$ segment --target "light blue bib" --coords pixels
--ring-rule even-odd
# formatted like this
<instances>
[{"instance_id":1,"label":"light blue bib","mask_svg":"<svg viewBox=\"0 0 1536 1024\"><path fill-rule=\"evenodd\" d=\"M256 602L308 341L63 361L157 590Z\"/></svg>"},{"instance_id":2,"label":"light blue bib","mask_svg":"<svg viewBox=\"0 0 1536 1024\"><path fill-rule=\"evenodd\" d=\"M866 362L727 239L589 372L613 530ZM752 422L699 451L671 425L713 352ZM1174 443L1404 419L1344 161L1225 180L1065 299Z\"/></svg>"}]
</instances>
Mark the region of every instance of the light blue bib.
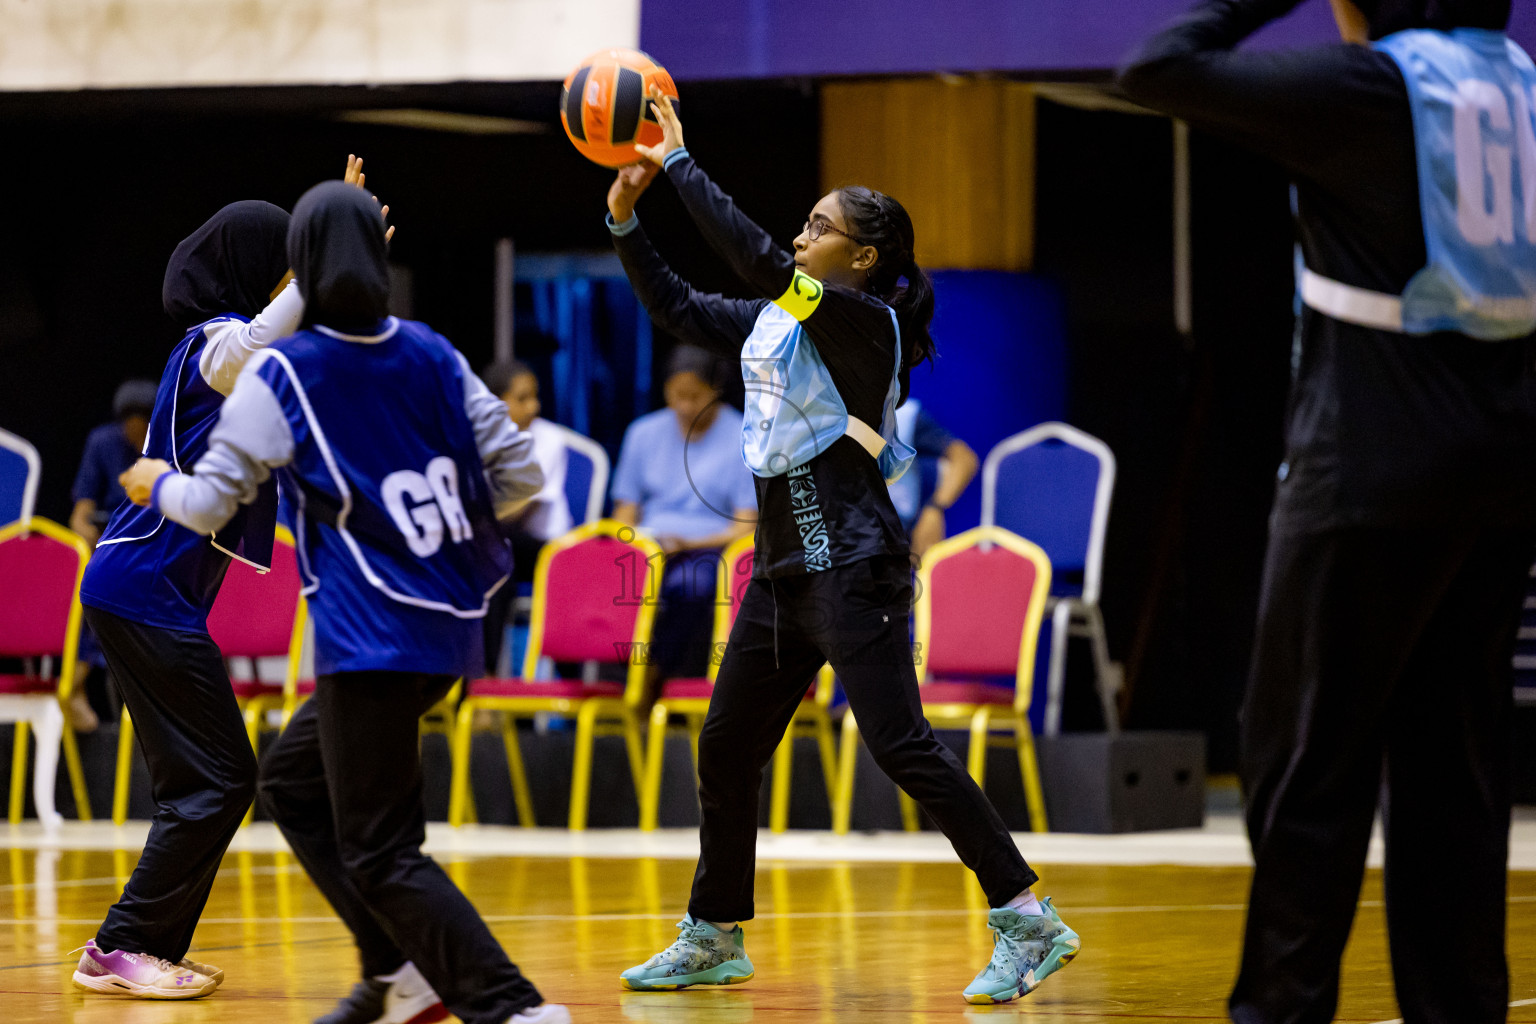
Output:
<instances>
[{"instance_id":1,"label":"light blue bib","mask_svg":"<svg viewBox=\"0 0 1536 1024\"><path fill-rule=\"evenodd\" d=\"M1401 298L1401 330L1412 335L1451 330L1484 340L1520 339L1536 330L1536 68L1527 54L1504 34L1479 28L1449 31L1412 30L1389 35L1374 44L1400 65L1411 102L1428 264L1411 279Z\"/></svg>"},{"instance_id":2,"label":"light blue bib","mask_svg":"<svg viewBox=\"0 0 1536 1024\"><path fill-rule=\"evenodd\" d=\"M781 306L769 303L760 314L742 350L742 370L745 392L742 450L745 463L758 477L780 476L808 462L845 434L852 434L874 456L887 483L894 483L904 474L916 456L912 448L896 437L895 405L899 397L901 354L900 330L894 310L889 311L896 334L896 356L878 433L883 444L877 453L861 436L859 421L851 417L821 357L799 321Z\"/></svg>"}]
</instances>

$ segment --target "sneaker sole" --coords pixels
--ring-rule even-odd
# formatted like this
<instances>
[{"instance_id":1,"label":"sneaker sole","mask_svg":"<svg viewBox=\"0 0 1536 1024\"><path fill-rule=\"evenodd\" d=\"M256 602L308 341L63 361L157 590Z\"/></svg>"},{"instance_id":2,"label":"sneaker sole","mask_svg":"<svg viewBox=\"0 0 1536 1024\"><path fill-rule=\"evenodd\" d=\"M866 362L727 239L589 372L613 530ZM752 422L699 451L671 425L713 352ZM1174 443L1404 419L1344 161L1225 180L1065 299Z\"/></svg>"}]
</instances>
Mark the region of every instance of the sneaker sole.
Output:
<instances>
[{"instance_id":1,"label":"sneaker sole","mask_svg":"<svg viewBox=\"0 0 1536 1024\"><path fill-rule=\"evenodd\" d=\"M620 976L621 985L624 989L632 991L673 991L696 985L733 985L745 983L755 977L755 970L748 965L744 973L731 973L742 971L735 961L717 966L708 971L668 979L665 983L649 983ZM728 968L727 972L723 974L716 973Z\"/></svg>"},{"instance_id":2,"label":"sneaker sole","mask_svg":"<svg viewBox=\"0 0 1536 1024\"><path fill-rule=\"evenodd\" d=\"M178 1000L196 998L209 994L219 986L212 979L204 978L205 984L195 989L169 990L137 985L115 975L97 976L75 971L71 979L75 987L82 990L103 994L162 1000Z\"/></svg>"}]
</instances>

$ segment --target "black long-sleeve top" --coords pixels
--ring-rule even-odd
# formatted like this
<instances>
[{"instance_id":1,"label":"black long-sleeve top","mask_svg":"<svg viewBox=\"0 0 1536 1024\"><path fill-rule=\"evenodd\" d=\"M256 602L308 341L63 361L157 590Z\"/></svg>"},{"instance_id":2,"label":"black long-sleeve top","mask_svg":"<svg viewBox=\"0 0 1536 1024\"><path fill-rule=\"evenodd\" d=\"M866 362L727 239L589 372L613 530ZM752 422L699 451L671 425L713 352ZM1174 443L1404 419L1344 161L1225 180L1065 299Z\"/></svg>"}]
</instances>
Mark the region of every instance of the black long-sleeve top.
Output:
<instances>
[{"instance_id":1,"label":"black long-sleeve top","mask_svg":"<svg viewBox=\"0 0 1536 1024\"><path fill-rule=\"evenodd\" d=\"M1275 528L1311 530L1354 525L1536 525L1536 338L1490 344L1452 333L1415 336L1352 325L1304 307L1301 326L1301 356L1289 403L1286 452L1275 508ZM1395 60L1376 49L1343 43L1281 53L1234 52L1234 47L1264 24L1291 11L1301 0L1204 0L1140 47L1121 71L1120 84L1132 99L1256 151L1286 167L1296 183L1299 239L1307 267L1328 278L1375 291L1398 295L1426 260L1408 90Z\"/></svg>"},{"instance_id":2,"label":"black long-sleeve top","mask_svg":"<svg viewBox=\"0 0 1536 1024\"><path fill-rule=\"evenodd\" d=\"M750 220L686 154L668 160L665 171L709 245L758 298L740 299L696 291L671 270L652 245L637 221L615 226L614 243L629 280L654 322L683 340L737 360L763 309L788 291L797 272L793 256ZM777 577L838 567L879 554L907 555L908 543L876 461L858 443L845 435L807 463L782 475L755 478L759 517L755 537L754 576ZM870 295L829 284L814 311L801 322L850 414L879 425L896 356L897 337L887 305Z\"/></svg>"}]
</instances>

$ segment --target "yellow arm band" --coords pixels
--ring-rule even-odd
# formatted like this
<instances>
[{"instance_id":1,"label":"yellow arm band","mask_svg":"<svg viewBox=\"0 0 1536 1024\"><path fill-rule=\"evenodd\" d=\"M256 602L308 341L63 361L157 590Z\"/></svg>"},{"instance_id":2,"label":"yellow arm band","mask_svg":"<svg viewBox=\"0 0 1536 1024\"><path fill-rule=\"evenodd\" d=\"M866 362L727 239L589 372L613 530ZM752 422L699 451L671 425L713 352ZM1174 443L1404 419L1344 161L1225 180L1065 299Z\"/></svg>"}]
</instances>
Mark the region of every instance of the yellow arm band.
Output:
<instances>
[{"instance_id":1,"label":"yellow arm band","mask_svg":"<svg viewBox=\"0 0 1536 1024\"><path fill-rule=\"evenodd\" d=\"M797 268L793 280L784 294L774 301L775 305L786 311L798 321L804 321L815 311L824 293L823 285L818 281Z\"/></svg>"}]
</instances>

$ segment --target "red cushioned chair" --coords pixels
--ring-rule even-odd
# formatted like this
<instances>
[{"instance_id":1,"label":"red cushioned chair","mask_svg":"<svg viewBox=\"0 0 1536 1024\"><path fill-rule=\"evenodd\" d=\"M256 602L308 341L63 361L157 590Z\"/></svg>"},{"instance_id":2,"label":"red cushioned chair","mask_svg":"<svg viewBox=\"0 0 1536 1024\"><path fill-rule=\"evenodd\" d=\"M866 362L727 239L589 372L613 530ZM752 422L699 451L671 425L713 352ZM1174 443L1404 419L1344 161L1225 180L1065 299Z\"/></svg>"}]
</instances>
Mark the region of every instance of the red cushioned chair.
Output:
<instances>
[{"instance_id":1,"label":"red cushioned chair","mask_svg":"<svg viewBox=\"0 0 1536 1024\"><path fill-rule=\"evenodd\" d=\"M249 660L250 677L232 678L232 684L253 752L258 750L259 733L269 711L283 708L286 679L296 674L297 659L302 647L307 615L291 532L278 525L270 570L264 573L245 561L232 560L207 621L209 633L228 663L237 658ZM112 820L119 825L126 820L134 734L131 717L125 707L121 719ZM288 662L283 683L261 679L258 658L284 657Z\"/></svg>"},{"instance_id":2,"label":"red cushioned chair","mask_svg":"<svg viewBox=\"0 0 1536 1024\"><path fill-rule=\"evenodd\" d=\"M1033 831L1048 830L1028 710L1032 694L1037 641L1050 588L1051 566L1040 547L1000 527L977 527L932 546L920 567L915 629L916 650L920 658L920 693L924 714L936 728L969 728L968 770L979 786L983 784L988 746L1007 745L1017 751ZM853 782L859 733L853 713L844 716L834 831L846 835L850 824ZM917 828L915 805L902 793L903 819L909 831ZM985 678L1013 674L1013 687L986 682Z\"/></svg>"},{"instance_id":3,"label":"red cushioned chair","mask_svg":"<svg viewBox=\"0 0 1536 1024\"><path fill-rule=\"evenodd\" d=\"M601 735L623 735L636 794L640 797L643 762L641 704L644 700L646 659L641 655L650 641L663 557L660 547L628 526L610 519L580 526L543 546L536 565L531 622L522 678L478 680L469 684L458 712L453 739L453 766L449 821L458 826L467 819L470 792L469 757L475 711L482 709L502 712L504 743L520 825L535 825L532 803L517 738L516 721L547 712L576 718L575 757L570 797L569 829L583 830L587 823L594 738ZM540 659L546 657L556 662L591 662L626 665L626 683L536 679Z\"/></svg>"},{"instance_id":4,"label":"red cushioned chair","mask_svg":"<svg viewBox=\"0 0 1536 1024\"><path fill-rule=\"evenodd\" d=\"M34 516L0 528L0 656L23 659L28 668L23 673L0 675L0 720L15 723L9 814L10 824L21 822L29 729L37 732L32 787L38 820L51 829L62 822L53 800L58 756L62 746L80 821L91 819L89 803L73 729L64 710L73 684L81 616L79 585L91 550L77 534L47 519ZM53 670L45 672L36 667L44 659L51 661Z\"/></svg>"},{"instance_id":5,"label":"red cushioned chair","mask_svg":"<svg viewBox=\"0 0 1536 1024\"><path fill-rule=\"evenodd\" d=\"M647 744L640 828L647 832L658 826L666 727L671 715L683 716L697 773L698 740L724 650L753 572L754 540L750 534L730 544L722 553L718 578L712 655L707 677L695 679L683 678L666 681L651 711ZM835 687L830 669L825 666L801 702L775 754L769 827L775 832L786 831L794 739L803 734L817 738L829 800L833 798L836 773L836 750L828 707Z\"/></svg>"}]
</instances>

